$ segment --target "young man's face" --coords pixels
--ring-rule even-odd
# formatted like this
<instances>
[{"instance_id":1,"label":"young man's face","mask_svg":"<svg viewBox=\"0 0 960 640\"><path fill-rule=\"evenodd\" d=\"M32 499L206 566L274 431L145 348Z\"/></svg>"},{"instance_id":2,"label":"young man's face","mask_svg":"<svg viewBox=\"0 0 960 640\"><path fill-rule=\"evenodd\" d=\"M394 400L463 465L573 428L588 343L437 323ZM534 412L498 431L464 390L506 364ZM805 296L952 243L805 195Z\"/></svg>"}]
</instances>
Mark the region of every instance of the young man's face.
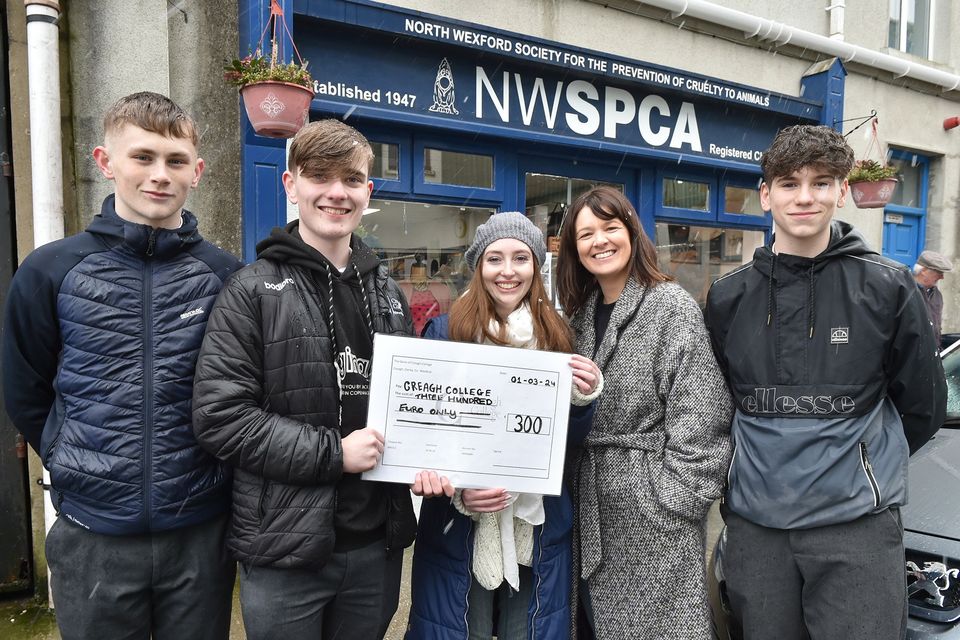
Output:
<instances>
[{"instance_id":1,"label":"young man's face","mask_svg":"<svg viewBox=\"0 0 960 640\"><path fill-rule=\"evenodd\" d=\"M368 160L361 157L348 169L326 175L311 177L305 176L298 170L296 176L287 170L283 175L283 183L290 202L298 206L301 236L306 243L323 252L342 243L349 243L350 234L358 227L363 212L368 206L373 186L367 175Z\"/></svg>"},{"instance_id":2,"label":"young man's face","mask_svg":"<svg viewBox=\"0 0 960 640\"><path fill-rule=\"evenodd\" d=\"M118 216L128 221L160 228L178 228L181 224L181 211L190 189L197 186L204 169L204 161L198 157L196 147L189 139L168 137L148 131L131 124L125 124L120 129L107 133L105 143L94 150L93 155L99 169L106 178L115 181L115 205Z\"/></svg>"},{"instance_id":3,"label":"young man's face","mask_svg":"<svg viewBox=\"0 0 960 640\"><path fill-rule=\"evenodd\" d=\"M763 209L771 211L776 225L776 243L778 251L809 257L816 256L828 246L830 234L830 224L837 207L843 207L848 186L846 179L841 180L827 173L821 167L805 167L789 175L775 178L769 183L763 182L759 191Z\"/></svg>"}]
</instances>

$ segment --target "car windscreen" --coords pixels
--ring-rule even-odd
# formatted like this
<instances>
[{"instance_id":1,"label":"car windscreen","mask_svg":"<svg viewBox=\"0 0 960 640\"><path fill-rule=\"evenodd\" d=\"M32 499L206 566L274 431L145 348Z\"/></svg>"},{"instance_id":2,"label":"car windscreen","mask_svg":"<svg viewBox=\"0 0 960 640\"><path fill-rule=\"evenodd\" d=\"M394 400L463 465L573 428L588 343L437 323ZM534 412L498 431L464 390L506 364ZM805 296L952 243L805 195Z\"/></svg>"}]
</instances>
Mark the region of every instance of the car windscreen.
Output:
<instances>
[{"instance_id":1,"label":"car windscreen","mask_svg":"<svg viewBox=\"0 0 960 640\"><path fill-rule=\"evenodd\" d=\"M955 428L960 428L960 349L954 349L945 355L942 361L946 378L947 390L947 400L946 419L945 426L952 426Z\"/></svg>"}]
</instances>

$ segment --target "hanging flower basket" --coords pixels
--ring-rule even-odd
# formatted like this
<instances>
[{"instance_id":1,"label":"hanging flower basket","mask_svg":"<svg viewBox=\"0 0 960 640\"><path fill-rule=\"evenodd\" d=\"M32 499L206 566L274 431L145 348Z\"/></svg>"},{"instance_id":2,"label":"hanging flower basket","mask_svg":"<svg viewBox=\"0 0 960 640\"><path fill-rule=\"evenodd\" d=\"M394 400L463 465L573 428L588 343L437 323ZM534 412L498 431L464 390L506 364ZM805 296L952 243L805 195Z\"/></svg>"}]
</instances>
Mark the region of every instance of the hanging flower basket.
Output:
<instances>
[{"instance_id":1,"label":"hanging flower basket","mask_svg":"<svg viewBox=\"0 0 960 640\"><path fill-rule=\"evenodd\" d=\"M889 178L878 181L863 181L849 184L850 188L856 207L862 209L883 208L889 203L895 191L898 181L896 178Z\"/></svg>"},{"instance_id":2,"label":"hanging flower basket","mask_svg":"<svg viewBox=\"0 0 960 640\"><path fill-rule=\"evenodd\" d=\"M265 81L244 86L240 91L248 118L256 133L265 137L280 138L289 138L295 135L307 122L309 115L309 106L314 94L312 90L297 84L273 81Z\"/></svg>"},{"instance_id":3,"label":"hanging flower basket","mask_svg":"<svg viewBox=\"0 0 960 640\"><path fill-rule=\"evenodd\" d=\"M898 183L897 168L885 161L880 162L867 158L855 161L847 177L850 190L855 204L857 208L866 209L884 208L890 201ZM878 135L878 119L874 110L870 117L871 125L870 140L867 147L867 154L875 153L882 158L881 147Z\"/></svg>"},{"instance_id":4,"label":"hanging flower basket","mask_svg":"<svg viewBox=\"0 0 960 640\"><path fill-rule=\"evenodd\" d=\"M307 62L300 57L284 19L282 10L277 0L270 0L270 16L254 52L244 58L236 59L224 66L224 79L229 83L240 87L240 93L249 121L258 135L276 138L289 138L294 136L309 119L309 106L314 94L313 81L307 69ZM282 62L281 43L278 39L278 26L282 26L299 62ZM271 29L270 50L266 56L263 51L264 38Z\"/></svg>"},{"instance_id":5,"label":"hanging flower basket","mask_svg":"<svg viewBox=\"0 0 960 640\"><path fill-rule=\"evenodd\" d=\"M896 175L897 169L891 165L885 165L873 160L865 159L854 162L854 167L848 175L849 186L856 206L861 209L876 208L881 208L890 202L898 182Z\"/></svg>"}]
</instances>

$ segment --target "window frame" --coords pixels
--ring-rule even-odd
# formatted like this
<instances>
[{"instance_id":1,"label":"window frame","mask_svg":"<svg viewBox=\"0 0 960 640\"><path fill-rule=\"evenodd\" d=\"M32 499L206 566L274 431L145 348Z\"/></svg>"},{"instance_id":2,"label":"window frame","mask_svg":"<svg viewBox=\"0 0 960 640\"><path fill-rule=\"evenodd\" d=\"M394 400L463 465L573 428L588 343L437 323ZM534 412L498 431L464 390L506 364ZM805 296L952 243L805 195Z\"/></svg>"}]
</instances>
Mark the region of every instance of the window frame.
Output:
<instances>
[{"instance_id":1,"label":"window frame","mask_svg":"<svg viewBox=\"0 0 960 640\"><path fill-rule=\"evenodd\" d=\"M899 26L896 43L887 43L889 48L906 54L915 56L929 60L932 60L932 56L934 49L934 22L933 18L936 14L936 0L929 0L929 3L925 27L927 38L927 42L926 51L921 53L910 52L907 48L908 17L907 6L908 0L898 0L899 4ZM888 15L888 34L889 32L889 24L893 17L892 15Z\"/></svg>"}]
</instances>

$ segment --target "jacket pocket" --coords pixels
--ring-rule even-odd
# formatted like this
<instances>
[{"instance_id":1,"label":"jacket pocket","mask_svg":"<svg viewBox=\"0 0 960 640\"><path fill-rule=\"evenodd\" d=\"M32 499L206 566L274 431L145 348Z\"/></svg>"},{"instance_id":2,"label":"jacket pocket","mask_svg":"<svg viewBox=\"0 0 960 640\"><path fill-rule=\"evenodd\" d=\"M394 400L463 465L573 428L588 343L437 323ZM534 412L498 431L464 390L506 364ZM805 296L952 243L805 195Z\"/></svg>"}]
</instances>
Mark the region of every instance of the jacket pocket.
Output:
<instances>
[{"instance_id":1,"label":"jacket pocket","mask_svg":"<svg viewBox=\"0 0 960 640\"><path fill-rule=\"evenodd\" d=\"M874 504L874 508L878 508L882 501L882 497L880 488L875 476L873 468L869 456L866 442L860 440L859 445L859 451L861 467L873 494Z\"/></svg>"}]
</instances>

